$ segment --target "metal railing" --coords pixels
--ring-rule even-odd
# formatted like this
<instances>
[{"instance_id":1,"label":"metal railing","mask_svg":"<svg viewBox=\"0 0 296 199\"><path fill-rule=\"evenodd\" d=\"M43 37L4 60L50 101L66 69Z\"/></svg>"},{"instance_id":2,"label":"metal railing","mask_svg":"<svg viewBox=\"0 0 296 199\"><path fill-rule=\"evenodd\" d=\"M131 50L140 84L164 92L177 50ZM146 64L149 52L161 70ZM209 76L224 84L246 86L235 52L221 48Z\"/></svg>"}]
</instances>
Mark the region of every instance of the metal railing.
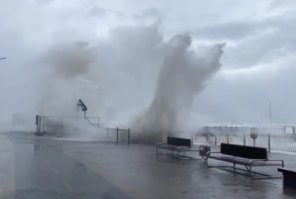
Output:
<instances>
[{"instance_id":1,"label":"metal railing","mask_svg":"<svg viewBox=\"0 0 296 199\"><path fill-rule=\"evenodd\" d=\"M294 134L260 134L258 133L256 139L252 138L250 134L205 134L201 135L197 134L193 137L194 142L203 143L207 143L211 145L216 146L220 145L222 143L240 144L242 145L253 146L264 147L268 149L268 151L275 150L281 151L296 152L296 135Z\"/></svg>"},{"instance_id":2,"label":"metal railing","mask_svg":"<svg viewBox=\"0 0 296 199\"><path fill-rule=\"evenodd\" d=\"M131 132L129 128L128 129L120 128L119 127L115 128L103 127L99 121L99 117L90 117L68 116L43 116L37 115L36 118L36 135L54 134L58 135L59 134L63 134L64 125L68 123L66 121L70 120L72 123L75 122L86 122L87 124L92 126L98 129L98 133L99 133L104 136L102 137L101 135L101 139L108 141L119 143L127 143L129 146L130 142ZM103 133L106 132L106 134Z\"/></svg>"},{"instance_id":3,"label":"metal railing","mask_svg":"<svg viewBox=\"0 0 296 199\"><path fill-rule=\"evenodd\" d=\"M111 128L107 127L106 130L107 135L107 139L115 140L117 144L118 143L127 143L129 146L130 142L130 131L129 127L128 129L117 128L119 127L115 128Z\"/></svg>"}]
</instances>

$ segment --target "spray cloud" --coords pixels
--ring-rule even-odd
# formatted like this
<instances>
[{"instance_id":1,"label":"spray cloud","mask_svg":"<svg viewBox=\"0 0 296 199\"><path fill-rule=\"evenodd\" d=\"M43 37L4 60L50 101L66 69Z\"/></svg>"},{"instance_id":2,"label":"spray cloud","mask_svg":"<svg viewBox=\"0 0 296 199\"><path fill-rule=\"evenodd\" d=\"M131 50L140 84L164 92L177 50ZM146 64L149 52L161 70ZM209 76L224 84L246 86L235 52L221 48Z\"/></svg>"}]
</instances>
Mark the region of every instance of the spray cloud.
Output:
<instances>
[{"instance_id":1,"label":"spray cloud","mask_svg":"<svg viewBox=\"0 0 296 199\"><path fill-rule=\"evenodd\" d=\"M146 142L153 142L161 140L169 131L181 128L190 113L195 95L199 93L204 87L206 82L214 73L220 69L220 58L222 54L222 49L225 44L220 44L209 47L200 48L199 51L194 50L191 45L192 44L191 37L186 34L184 35L178 35L172 38L166 45L165 56L160 72L158 80L157 87L154 97L150 106L146 112L137 119L133 129L139 133L137 139Z\"/></svg>"},{"instance_id":2,"label":"spray cloud","mask_svg":"<svg viewBox=\"0 0 296 199\"><path fill-rule=\"evenodd\" d=\"M38 110L39 114L52 115L72 115L81 114L74 110L78 99L84 97L85 95L89 98L95 98L90 94L95 92L96 82L90 78L91 70L96 61L97 56L94 49L89 46L87 42L75 42L73 43L60 43L53 45L43 57L42 56L41 62L46 70L43 79L40 90L41 98L38 105Z\"/></svg>"},{"instance_id":3,"label":"spray cloud","mask_svg":"<svg viewBox=\"0 0 296 199\"><path fill-rule=\"evenodd\" d=\"M191 45L191 38L187 35L179 35L166 42L159 30L159 22L151 25L122 26L111 29L109 37L102 39L94 37L82 43L83 39L74 37L68 40L59 39L52 41L50 46L42 46L42 55L40 60L40 53L36 55L38 63L28 69L28 78L32 84L28 85L31 93L28 100L23 100L24 106L31 110L32 114L51 115L73 115L78 114L75 108L78 99L82 98L89 107L88 113L92 116L100 116L106 124L115 124L121 126L128 123L141 110L152 102L147 112L136 119L137 123L132 130L143 132L143 136L151 132L158 136L162 136L161 132L166 132L170 129L178 128L190 111L193 98L203 87L205 82L213 73L219 69L219 61L222 46L217 46L201 49L197 52ZM25 64L30 65L32 61Z\"/></svg>"}]
</instances>

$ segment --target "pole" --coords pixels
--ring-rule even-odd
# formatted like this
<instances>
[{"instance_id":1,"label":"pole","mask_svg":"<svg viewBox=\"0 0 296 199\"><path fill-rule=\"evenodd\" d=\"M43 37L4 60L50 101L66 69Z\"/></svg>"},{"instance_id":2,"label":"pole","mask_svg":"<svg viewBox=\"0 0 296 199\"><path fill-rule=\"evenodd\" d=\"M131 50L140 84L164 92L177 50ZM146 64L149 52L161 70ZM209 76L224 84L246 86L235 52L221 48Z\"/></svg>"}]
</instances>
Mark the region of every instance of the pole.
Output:
<instances>
[{"instance_id":1,"label":"pole","mask_svg":"<svg viewBox=\"0 0 296 199\"><path fill-rule=\"evenodd\" d=\"M270 126L270 130L271 132L272 124L272 114L271 110L272 112L271 107L271 100L268 100L269 104L269 118Z\"/></svg>"},{"instance_id":2,"label":"pole","mask_svg":"<svg viewBox=\"0 0 296 199\"><path fill-rule=\"evenodd\" d=\"M116 133L116 141L118 144L119 140L119 128L117 126Z\"/></svg>"},{"instance_id":3,"label":"pole","mask_svg":"<svg viewBox=\"0 0 296 199\"><path fill-rule=\"evenodd\" d=\"M130 128L128 128L128 145L130 145Z\"/></svg>"},{"instance_id":4,"label":"pole","mask_svg":"<svg viewBox=\"0 0 296 199\"><path fill-rule=\"evenodd\" d=\"M36 115L36 135L39 135L40 131L40 122L41 124L40 119L41 119L39 115Z\"/></svg>"},{"instance_id":5,"label":"pole","mask_svg":"<svg viewBox=\"0 0 296 199\"><path fill-rule=\"evenodd\" d=\"M269 120L270 124L270 130L268 134L268 151L271 152L271 139L270 134L272 130L272 119L271 104L271 100L270 99L268 100L269 104L269 118L270 122Z\"/></svg>"},{"instance_id":6,"label":"pole","mask_svg":"<svg viewBox=\"0 0 296 199\"><path fill-rule=\"evenodd\" d=\"M269 133L268 135L268 148L269 154L271 151L271 137Z\"/></svg>"}]
</instances>

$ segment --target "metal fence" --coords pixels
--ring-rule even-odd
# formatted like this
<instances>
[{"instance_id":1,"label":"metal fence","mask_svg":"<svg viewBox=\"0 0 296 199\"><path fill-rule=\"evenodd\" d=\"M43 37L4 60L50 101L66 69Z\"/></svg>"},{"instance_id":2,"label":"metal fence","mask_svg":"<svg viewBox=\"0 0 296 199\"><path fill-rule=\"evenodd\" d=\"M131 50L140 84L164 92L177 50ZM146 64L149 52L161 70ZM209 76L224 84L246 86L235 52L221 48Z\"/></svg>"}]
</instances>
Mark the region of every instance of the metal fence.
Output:
<instances>
[{"instance_id":1,"label":"metal fence","mask_svg":"<svg viewBox=\"0 0 296 199\"><path fill-rule=\"evenodd\" d=\"M118 128L106 128L107 138L108 139L116 141L116 143L127 143L129 146L130 142L130 129L124 129L120 128L116 127Z\"/></svg>"},{"instance_id":2,"label":"metal fence","mask_svg":"<svg viewBox=\"0 0 296 199\"><path fill-rule=\"evenodd\" d=\"M59 136L63 136L65 128L65 124L67 124L70 120L71 124L80 123L84 123L85 125L89 125L96 129L97 129L97 133L101 135L101 137L100 135L101 140L119 143L125 143L130 144L130 129L116 128L103 127L99 122L99 118L97 117L83 117L49 116L43 116L37 115L36 118L36 133L34 134L41 136L47 134L47 135L52 134Z\"/></svg>"},{"instance_id":3,"label":"metal fence","mask_svg":"<svg viewBox=\"0 0 296 199\"><path fill-rule=\"evenodd\" d=\"M252 139L251 134L205 134L201 135L197 134L193 137L194 142L197 143L207 143L211 145L216 146L220 145L221 143L242 144L240 145L255 146L264 147L268 149L269 151L274 150L293 152L296 152L296 135L294 134L257 134L256 139L254 136Z\"/></svg>"}]
</instances>

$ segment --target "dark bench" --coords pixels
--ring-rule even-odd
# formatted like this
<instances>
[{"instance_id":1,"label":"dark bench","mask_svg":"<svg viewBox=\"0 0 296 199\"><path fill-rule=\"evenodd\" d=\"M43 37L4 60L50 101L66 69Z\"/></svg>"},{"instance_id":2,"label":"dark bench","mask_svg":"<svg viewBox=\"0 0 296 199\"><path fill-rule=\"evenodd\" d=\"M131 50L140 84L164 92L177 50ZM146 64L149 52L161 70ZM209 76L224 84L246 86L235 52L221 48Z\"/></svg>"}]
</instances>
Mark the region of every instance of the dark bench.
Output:
<instances>
[{"instance_id":1,"label":"dark bench","mask_svg":"<svg viewBox=\"0 0 296 199\"><path fill-rule=\"evenodd\" d=\"M175 137L168 136L167 138L167 142L165 143L160 143L156 144L156 154L158 155L162 154L163 155L169 155L176 158L183 159L198 159L193 156L190 156L186 155L186 152L197 152L199 151L199 147L193 146L191 139ZM165 153L160 150L170 151L170 153Z\"/></svg>"},{"instance_id":2,"label":"dark bench","mask_svg":"<svg viewBox=\"0 0 296 199\"><path fill-rule=\"evenodd\" d=\"M284 160L272 160L268 159L268 152L266 148L258 147L247 146L231 144L221 143L220 148L220 152L211 152L207 153L206 163L209 168L209 159L213 159L227 162L233 164L232 168L234 173L241 171L240 173L248 175L252 179L257 179L276 178L280 178L280 176L274 176L263 173L253 171L253 167L260 167L269 166L284 167ZM244 167L239 169L236 165L243 165ZM226 167L224 166L215 166L218 167Z\"/></svg>"},{"instance_id":3,"label":"dark bench","mask_svg":"<svg viewBox=\"0 0 296 199\"><path fill-rule=\"evenodd\" d=\"M294 170L283 168L278 168L278 171L283 173L283 187L285 188L289 188L296 189L296 171Z\"/></svg>"}]
</instances>

